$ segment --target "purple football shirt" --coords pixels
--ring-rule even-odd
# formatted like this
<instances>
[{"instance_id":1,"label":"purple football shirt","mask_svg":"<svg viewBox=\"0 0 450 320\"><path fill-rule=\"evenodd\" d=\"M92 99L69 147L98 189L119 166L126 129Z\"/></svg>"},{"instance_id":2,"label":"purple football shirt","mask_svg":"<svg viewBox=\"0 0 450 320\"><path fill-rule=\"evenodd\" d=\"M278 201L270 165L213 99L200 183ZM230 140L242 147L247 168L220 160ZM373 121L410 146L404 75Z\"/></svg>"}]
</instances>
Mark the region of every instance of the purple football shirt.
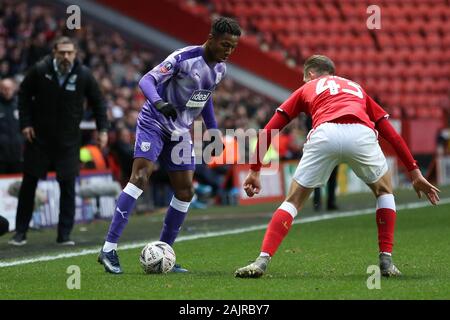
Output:
<instances>
[{"instance_id":1,"label":"purple football shirt","mask_svg":"<svg viewBox=\"0 0 450 320\"><path fill-rule=\"evenodd\" d=\"M156 86L157 95L150 98L146 95L147 99L139 116L139 120L142 124L146 123L155 125L167 134L183 135L188 132L195 118L199 116L204 108L211 105L212 94L214 90L223 77L226 71L225 63L221 63L207 64L204 58L204 48L201 46L189 46L175 51L171 54L162 62L146 74L141 81L153 81L152 85ZM177 115L177 119L174 121L160 113L152 104L161 99L172 104L176 107Z\"/></svg>"}]
</instances>

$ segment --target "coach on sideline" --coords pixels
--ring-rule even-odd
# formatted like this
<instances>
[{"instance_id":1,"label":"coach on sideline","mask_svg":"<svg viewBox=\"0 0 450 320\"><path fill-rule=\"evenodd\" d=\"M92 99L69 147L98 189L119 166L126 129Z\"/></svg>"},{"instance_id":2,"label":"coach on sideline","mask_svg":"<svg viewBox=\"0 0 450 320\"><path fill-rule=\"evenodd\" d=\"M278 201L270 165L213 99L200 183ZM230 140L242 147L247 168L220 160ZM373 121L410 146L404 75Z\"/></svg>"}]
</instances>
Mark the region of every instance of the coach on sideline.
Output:
<instances>
[{"instance_id":1,"label":"coach on sideline","mask_svg":"<svg viewBox=\"0 0 450 320\"><path fill-rule=\"evenodd\" d=\"M80 124L83 114L84 98L88 99L88 105L92 108L99 134L97 143L102 149L107 143L107 132L108 126L105 103L97 83L89 69L76 59L77 49L75 41L67 37L61 37L56 40L53 47L53 55L45 57L31 67L20 86L19 93L19 105L20 127L25 138L23 181L19 193L16 220L16 233L8 243L15 245L26 245L26 235L32 215L35 193L38 181L46 177L47 171L55 169L58 182L61 190L59 219L56 242L63 245L74 245L69 236L73 228L75 212L75 183L76 177L79 173L79 156L81 139Z\"/></svg>"}]
</instances>

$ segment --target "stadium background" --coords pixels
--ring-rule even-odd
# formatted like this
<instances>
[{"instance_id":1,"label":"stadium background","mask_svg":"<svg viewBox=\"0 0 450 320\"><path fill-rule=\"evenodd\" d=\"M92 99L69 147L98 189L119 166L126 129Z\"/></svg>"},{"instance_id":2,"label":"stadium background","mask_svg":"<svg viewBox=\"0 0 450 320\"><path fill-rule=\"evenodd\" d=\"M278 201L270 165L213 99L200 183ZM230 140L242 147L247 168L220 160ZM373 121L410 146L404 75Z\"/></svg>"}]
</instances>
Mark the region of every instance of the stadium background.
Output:
<instances>
[{"instance_id":1,"label":"stadium background","mask_svg":"<svg viewBox=\"0 0 450 320\"><path fill-rule=\"evenodd\" d=\"M443 129L448 127L450 75L450 37L448 27L448 4L444 1L417 1L417 6L406 5L404 1L387 1L378 3L383 7L381 29L367 29L367 1L196 1L134 1L130 4L122 1L81 2L81 29L69 31L66 24L69 14L64 11L70 2L5 1L2 6L2 26L1 78L14 77L19 83L27 68L50 51L50 41L60 34L75 36L80 42L80 59L93 70L108 103L108 117L112 124L109 134L110 146L103 154L92 145L83 149L80 158L85 169L110 170L114 178L123 185L129 176L137 115L145 99L137 85L141 76L174 49L187 44L202 43L207 35L212 17L219 14L235 17L245 31L238 49L232 57L229 74L214 96L217 119L220 129L262 128L278 104L301 85L301 63L314 52L330 56L336 62L338 74L362 84L368 93L386 109L428 176L439 174L440 183L446 180L445 165L435 159L438 143L443 143L444 152L448 149ZM216 204L227 204L246 201L236 188L240 186L238 171L235 180L231 168L203 168L198 172L207 174L215 180L220 179L220 189L213 192ZM283 134L276 150L282 160L299 159L307 131L302 117L295 120ZM152 187L139 205L140 212L167 205L170 192L165 174L161 170L153 176ZM77 220L92 220L92 211L101 217L108 217L114 204L113 197L104 197L96 202L86 198L78 199ZM40 222L45 225L55 223L57 205L50 202L58 194L55 181L50 180L39 187L48 194ZM364 186L345 168L341 168L338 193L364 191ZM281 177L281 181L272 181L275 187L262 196L280 199L281 190L289 179ZM84 123L84 144L92 144L90 115L87 111ZM14 197L4 202L2 210L10 212L9 217L13 228ZM197 191L207 197L211 189L208 185L199 185ZM2 183L3 194L7 194L7 187L15 180L11 178ZM202 207L212 203L212 199L201 199L196 203ZM395 175L397 184L404 182L402 171ZM383 143L386 154L394 155L393 150ZM248 148L239 154L248 153L249 144L238 148ZM391 162L396 173L396 161L392 157ZM89 184L91 173L83 184ZM124 14L119 18L114 16L118 12ZM133 25L122 19L132 19ZM107 173L104 181L111 181Z\"/></svg>"},{"instance_id":2,"label":"stadium background","mask_svg":"<svg viewBox=\"0 0 450 320\"><path fill-rule=\"evenodd\" d=\"M405 139L425 175L441 186L450 185L450 2L446 0L380 0L376 1L342 0L307 1L303 0L210 0L186 1L182 0L134 1L107 0L87 1L25 1L3 0L0 5L0 78L13 77L19 84L28 67L50 52L50 41L61 34L77 37L80 45L79 58L93 70L108 103L108 117L112 125L109 135L110 141L107 150L95 150L91 116L88 111L82 124L84 147L79 154L84 167L77 190L80 194L84 187L109 184L114 180L123 186L129 176L137 115L145 99L137 85L139 78L175 49L190 44L202 44L206 39L212 18L222 14L236 18L245 32L229 62L228 75L214 94L214 103L219 129L262 128L279 104L302 84L301 66L308 56L318 53L327 55L335 61L338 74L360 83L371 96L390 113L393 123ZM283 160L281 174L270 176L264 183L265 191L256 202L267 203L259 206L245 198L239 187L246 167L235 165L204 168L220 185L216 194L198 175L196 187L197 199L192 219L183 232L187 235L199 231L220 231L220 227L250 226L268 219L268 213L283 197L290 174L298 161L307 132L303 115L295 120L283 132L274 152ZM91 245L98 240L96 220L110 217L114 208L114 195L93 197L77 197L77 241L81 245ZM156 223L171 197L167 177L159 170L138 206L138 212L153 216ZM352 193L368 191L346 168L341 166L338 181L338 202L343 210L365 208L368 194ZM56 224L58 195L57 185L50 174L48 180L40 183L39 188L44 194L41 206L37 209L32 222L35 230ZM11 184L21 178L15 175L0 175L1 213L7 215L13 228L17 200L8 191ZM35 234L36 244L20 252L7 247L5 238L1 238L0 249L4 258L21 258L34 255L44 249L48 252L58 251L45 245L48 234ZM394 172L397 187L406 187L405 172L394 156L394 152L381 140ZM67 30L67 6L77 4L81 9L81 29ZM367 8L371 3L381 7L381 29L368 29L366 23L369 15ZM140 230L133 236L125 236L125 240L142 240L158 233L156 225L153 229ZM414 199L406 193L399 192L399 202L408 203ZM306 206L304 216L315 215L310 206ZM231 141L229 149L237 148Z\"/></svg>"}]
</instances>

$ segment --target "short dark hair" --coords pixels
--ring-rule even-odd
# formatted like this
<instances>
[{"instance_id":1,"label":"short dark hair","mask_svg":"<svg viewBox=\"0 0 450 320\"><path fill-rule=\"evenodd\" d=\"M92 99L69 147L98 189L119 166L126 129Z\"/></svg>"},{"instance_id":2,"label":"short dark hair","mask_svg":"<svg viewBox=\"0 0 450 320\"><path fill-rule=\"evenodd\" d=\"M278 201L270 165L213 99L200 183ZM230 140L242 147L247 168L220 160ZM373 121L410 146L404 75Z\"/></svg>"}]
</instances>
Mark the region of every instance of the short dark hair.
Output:
<instances>
[{"instance_id":1,"label":"short dark hair","mask_svg":"<svg viewBox=\"0 0 450 320\"><path fill-rule=\"evenodd\" d=\"M53 44L53 49L57 49L58 45L63 44L73 44L75 49L77 49L77 44L76 40L75 40L71 38L66 36L63 36L56 39Z\"/></svg>"},{"instance_id":2,"label":"short dark hair","mask_svg":"<svg viewBox=\"0 0 450 320\"><path fill-rule=\"evenodd\" d=\"M211 30L210 32L212 36L222 35L226 33L237 36L241 36L241 29L239 25L236 20L233 19L228 17L220 17L216 19L215 19L212 25Z\"/></svg>"},{"instance_id":3,"label":"short dark hair","mask_svg":"<svg viewBox=\"0 0 450 320\"><path fill-rule=\"evenodd\" d=\"M327 74L334 75L335 73L335 66L333 61L329 58L323 55L313 55L306 60L304 64L304 74L306 74L310 71L313 71L320 75Z\"/></svg>"}]
</instances>

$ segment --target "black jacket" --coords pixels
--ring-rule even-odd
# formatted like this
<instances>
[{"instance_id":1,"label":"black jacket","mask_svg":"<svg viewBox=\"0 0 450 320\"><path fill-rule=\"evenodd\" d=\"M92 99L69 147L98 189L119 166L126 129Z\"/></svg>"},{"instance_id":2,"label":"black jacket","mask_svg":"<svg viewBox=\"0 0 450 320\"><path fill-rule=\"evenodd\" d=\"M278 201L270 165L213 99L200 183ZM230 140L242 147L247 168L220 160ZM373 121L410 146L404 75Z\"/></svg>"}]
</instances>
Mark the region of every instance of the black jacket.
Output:
<instances>
[{"instance_id":1,"label":"black jacket","mask_svg":"<svg viewBox=\"0 0 450 320\"><path fill-rule=\"evenodd\" d=\"M22 145L23 143L19 127L19 114L17 104L17 99L7 100L0 96L0 162L18 162L21 160L22 150Z\"/></svg>"},{"instance_id":2,"label":"black jacket","mask_svg":"<svg viewBox=\"0 0 450 320\"><path fill-rule=\"evenodd\" d=\"M19 93L20 128L34 127L36 138L33 143L26 142L24 156L24 172L40 177L45 177L47 171L55 169L59 177L72 177L79 172L79 151L81 139L80 123L84 112L84 103L86 98L96 120L97 130L104 130L108 128L105 103L97 83L89 69L76 60L72 69L62 86L59 85L58 78L53 66L53 57L49 55L31 67L20 86Z\"/></svg>"}]
</instances>

